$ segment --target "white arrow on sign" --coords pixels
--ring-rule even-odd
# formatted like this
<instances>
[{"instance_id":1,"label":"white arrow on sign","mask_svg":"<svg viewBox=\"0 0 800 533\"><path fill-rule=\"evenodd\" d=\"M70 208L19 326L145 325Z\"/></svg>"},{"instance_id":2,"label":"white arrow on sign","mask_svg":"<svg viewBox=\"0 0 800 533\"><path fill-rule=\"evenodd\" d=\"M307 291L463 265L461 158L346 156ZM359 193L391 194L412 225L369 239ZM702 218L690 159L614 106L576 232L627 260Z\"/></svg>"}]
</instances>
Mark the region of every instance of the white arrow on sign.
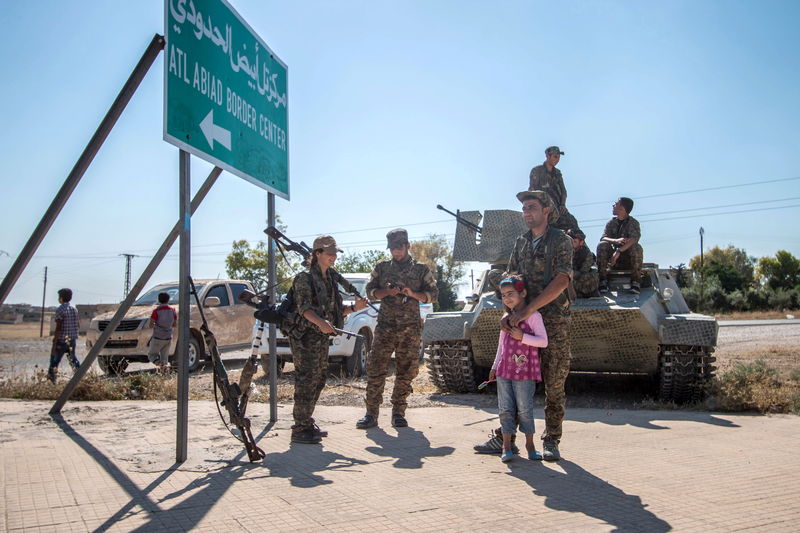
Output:
<instances>
[{"instance_id":1,"label":"white arrow on sign","mask_svg":"<svg viewBox=\"0 0 800 533\"><path fill-rule=\"evenodd\" d=\"M212 149L214 148L214 140L215 140L229 150L231 150L231 132L213 123L213 108L200 124L200 128Z\"/></svg>"}]
</instances>

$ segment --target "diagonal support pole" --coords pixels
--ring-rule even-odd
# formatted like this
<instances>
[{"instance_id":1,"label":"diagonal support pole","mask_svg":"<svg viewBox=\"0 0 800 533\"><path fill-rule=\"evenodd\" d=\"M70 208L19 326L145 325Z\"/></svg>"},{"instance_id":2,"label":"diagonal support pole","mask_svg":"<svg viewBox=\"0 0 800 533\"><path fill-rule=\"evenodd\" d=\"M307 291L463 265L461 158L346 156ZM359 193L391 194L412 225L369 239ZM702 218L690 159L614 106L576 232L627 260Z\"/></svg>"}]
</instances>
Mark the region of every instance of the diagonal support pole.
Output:
<instances>
[{"instance_id":1,"label":"diagonal support pole","mask_svg":"<svg viewBox=\"0 0 800 533\"><path fill-rule=\"evenodd\" d=\"M175 225L128 294L98 340L92 347L86 357L49 412L51 415L60 413L64 405L80 381L92 365L108 339L118 326L130 307L174 243L184 223L183 219L179 221ZM194 213L209 191L223 170L216 166L211 172L192 200L190 210L190 215ZM181 310L181 315L185 312Z\"/></svg>"},{"instance_id":2,"label":"diagonal support pole","mask_svg":"<svg viewBox=\"0 0 800 533\"><path fill-rule=\"evenodd\" d=\"M6 298L26 267L78 184L148 71L159 54L164 49L165 41L163 36L156 34L100 124L39 223L0 285L0 304L4 303Z\"/></svg>"}]
</instances>

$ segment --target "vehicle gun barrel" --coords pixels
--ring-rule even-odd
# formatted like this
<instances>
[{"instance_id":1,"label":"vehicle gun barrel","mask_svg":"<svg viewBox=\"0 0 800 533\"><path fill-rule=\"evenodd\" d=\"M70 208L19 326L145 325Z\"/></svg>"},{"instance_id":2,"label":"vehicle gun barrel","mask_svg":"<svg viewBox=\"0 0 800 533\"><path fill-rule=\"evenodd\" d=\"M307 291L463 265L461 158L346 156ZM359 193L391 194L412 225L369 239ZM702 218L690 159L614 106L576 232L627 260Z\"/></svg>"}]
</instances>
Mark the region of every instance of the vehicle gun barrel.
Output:
<instances>
[{"instance_id":1,"label":"vehicle gun barrel","mask_svg":"<svg viewBox=\"0 0 800 533\"><path fill-rule=\"evenodd\" d=\"M465 219L458 214L451 211L439 204L436 205L437 209L441 210L451 215L456 218L457 222L461 223L470 229L478 233L482 233L482 228L476 224L473 223Z\"/></svg>"}]
</instances>

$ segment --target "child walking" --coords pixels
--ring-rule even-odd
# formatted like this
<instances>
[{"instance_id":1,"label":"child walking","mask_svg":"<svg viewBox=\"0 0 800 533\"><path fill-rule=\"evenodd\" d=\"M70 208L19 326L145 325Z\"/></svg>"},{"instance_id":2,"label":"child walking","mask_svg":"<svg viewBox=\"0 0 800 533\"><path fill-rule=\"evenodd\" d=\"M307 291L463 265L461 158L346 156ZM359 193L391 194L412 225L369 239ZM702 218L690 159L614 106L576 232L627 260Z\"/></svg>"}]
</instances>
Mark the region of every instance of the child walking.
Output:
<instances>
[{"instance_id":1,"label":"child walking","mask_svg":"<svg viewBox=\"0 0 800 533\"><path fill-rule=\"evenodd\" d=\"M172 338L173 330L176 326L177 320L177 313L174 308L168 305L170 298L170 294L166 292L162 292L158 294L159 306L153 310L148 326L154 330L150 341L148 353L148 359L158 367L159 373L164 374L168 372L169 368L169 354Z\"/></svg>"},{"instance_id":2,"label":"child walking","mask_svg":"<svg viewBox=\"0 0 800 533\"><path fill-rule=\"evenodd\" d=\"M501 460L508 463L513 457L511 438L516 433L517 425L526 438L526 448L529 460L542 460L542 456L535 448L533 437L534 432L533 401L537 381L541 383L541 367L538 349L546 347L548 340L540 312L536 312L516 327L501 330L496 357L490 373L489 380L497 379L499 414L503 437L503 449ZM524 308L528 300L524 280L519 276L511 276L500 281L500 290L503 304L507 313Z\"/></svg>"}]
</instances>

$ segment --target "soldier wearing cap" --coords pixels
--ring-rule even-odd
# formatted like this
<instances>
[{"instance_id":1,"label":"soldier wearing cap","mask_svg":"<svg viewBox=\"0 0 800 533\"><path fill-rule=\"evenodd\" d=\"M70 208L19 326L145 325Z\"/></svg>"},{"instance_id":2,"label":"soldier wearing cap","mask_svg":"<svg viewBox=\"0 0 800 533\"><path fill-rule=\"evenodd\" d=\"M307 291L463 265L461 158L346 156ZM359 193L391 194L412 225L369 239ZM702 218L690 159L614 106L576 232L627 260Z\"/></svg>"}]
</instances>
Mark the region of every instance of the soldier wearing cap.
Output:
<instances>
[{"instance_id":1,"label":"soldier wearing cap","mask_svg":"<svg viewBox=\"0 0 800 533\"><path fill-rule=\"evenodd\" d=\"M549 341L548 347L540 349L542 376L545 387L545 431L542 436L543 441L543 458L551 462L560 459L559 444L562 434L562 424L565 408L564 384L569 371L571 357L569 328L570 324L570 302L567 292L573 275L572 264L573 247L570 238L562 231L552 226L559 214L552 204L550 196L544 191L521 191L516 197L522 202L523 217L530 230L516 240L507 268L507 274L523 274L527 292L532 299L522 312L513 312L502 319L501 326L508 331L537 311L541 313ZM474 447L479 453L499 453L500 449L496 445L496 437L492 437L488 442Z\"/></svg>"},{"instance_id":2,"label":"soldier wearing cap","mask_svg":"<svg viewBox=\"0 0 800 533\"><path fill-rule=\"evenodd\" d=\"M418 375L422 322L420 316L419 303L435 302L438 297L438 290L434 276L428 266L413 259L409 252L410 246L406 229L399 228L389 231L386 238L393 259L377 263L366 287L367 296L372 299L380 299L381 303L373 346L367 360L366 368L368 379L366 395L366 415L356 422L357 429L366 429L377 426L390 356L395 352L396 378L391 399L392 407L391 424L395 427L407 427L405 415L407 398L412 391L411 381Z\"/></svg>"},{"instance_id":3,"label":"soldier wearing cap","mask_svg":"<svg viewBox=\"0 0 800 533\"><path fill-rule=\"evenodd\" d=\"M290 335L289 339L295 372L295 379L292 435L291 440L296 443L311 444L319 443L328 433L319 428L312 417L316 403L326 383L329 342L329 336L336 334L335 328L342 329L343 319L347 314L366 308L367 302L361 297L353 305L345 307L337 285L341 284L349 293L358 291L333 268L340 250L332 236L321 236L314 240L308 269L298 274L294 279L292 288L297 312L303 319L299 328Z\"/></svg>"},{"instance_id":4,"label":"soldier wearing cap","mask_svg":"<svg viewBox=\"0 0 800 533\"><path fill-rule=\"evenodd\" d=\"M643 250L639 242L641 235L640 224L636 219L630 216L634 203L631 198L621 197L612 206L612 213L614 217L606 224L603 235L597 248L597 256L599 275L599 289L601 293L605 293L609 290L607 281L608 269L612 267L622 268L626 267L631 269L631 279L630 292L640 294L640 287L641 269L643 261Z\"/></svg>"},{"instance_id":5,"label":"soldier wearing cap","mask_svg":"<svg viewBox=\"0 0 800 533\"><path fill-rule=\"evenodd\" d=\"M564 152L557 146L550 146L545 151L546 159L543 164L533 168L530 173L529 191L538 190L547 192L550 196L559 215L558 221L554 222L555 227L565 230L578 227L577 221L573 215L568 212L566 205L567 193L561 172L556 166Z\"/></svg>"},{"instance_id":6,"label":"soldier wearing cap","mask_svg":"<svg viewBox=\"0 0 800 533\"><path fill-rule=\"evenodd\" d=\"M579 229L570 229L565 233L572 239L573 253L573 287L578 298L589 298L599 296L598 287L598 274L595 255L585 243L585 233Z\"/></svg>"}]
</instances>

